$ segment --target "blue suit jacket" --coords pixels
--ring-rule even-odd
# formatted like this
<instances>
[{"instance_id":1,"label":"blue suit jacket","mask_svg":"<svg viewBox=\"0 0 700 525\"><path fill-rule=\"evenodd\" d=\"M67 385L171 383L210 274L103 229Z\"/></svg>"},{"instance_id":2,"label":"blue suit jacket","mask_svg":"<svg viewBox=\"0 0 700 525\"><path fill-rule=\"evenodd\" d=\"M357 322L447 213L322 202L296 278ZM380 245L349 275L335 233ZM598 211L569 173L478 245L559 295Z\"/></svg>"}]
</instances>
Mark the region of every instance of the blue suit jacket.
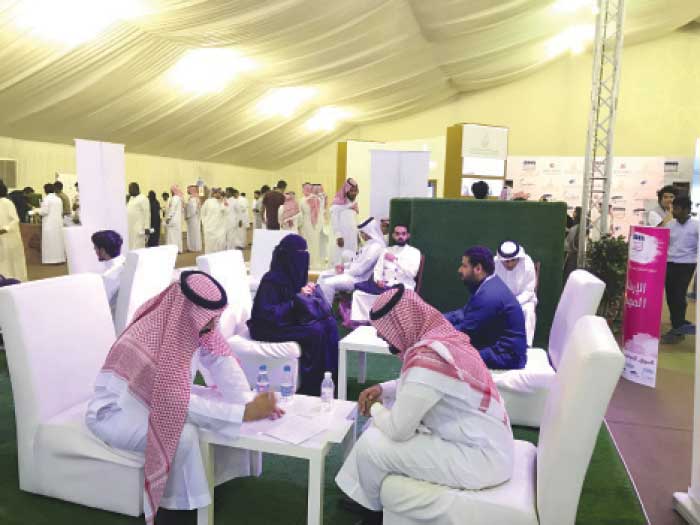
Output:
<instances>
[{"instance_id":1,"label":"blue suit jacket","mask_svg":"<svg viewBox=\"0 0 700 525\"><path fill-rule=\"evenodd\" d=\"M444 314L446 318L456 328L469 336L473 345L478 349L486 365L492 369L519 369L525 366L527 358L526 351L527 347L524 314L516 298L499 277L495 275L483 283L463 308Z\"/></svg>"}]
</instances>

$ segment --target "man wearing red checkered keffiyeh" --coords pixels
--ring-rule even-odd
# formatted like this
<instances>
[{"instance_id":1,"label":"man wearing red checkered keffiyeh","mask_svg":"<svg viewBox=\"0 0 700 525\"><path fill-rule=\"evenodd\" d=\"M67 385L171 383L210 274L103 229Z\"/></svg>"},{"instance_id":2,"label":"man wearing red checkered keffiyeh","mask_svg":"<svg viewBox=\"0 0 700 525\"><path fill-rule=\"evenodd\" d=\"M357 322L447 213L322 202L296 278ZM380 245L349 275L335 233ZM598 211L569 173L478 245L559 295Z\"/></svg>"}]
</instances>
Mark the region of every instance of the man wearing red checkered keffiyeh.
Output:
<instances>
[{"instance_id":1,"label":"man wearing red checkered keffiyeh","mask_svg":"<svg viewBox=\"0 0 700 525\"><path fill-rule=\"evenodd\" d=\"M412 291L399 286L384 293L376 300L371 312L371 321L379 336L385 339L403 363L399 379L371 387L362 392L358 401L363 414L372 416L372 424L362 435L336 478L337 485L351 498L370 511L381 511L380 489L384 478L393 473L442 485L465 489L479 489L500 484L511 478L513 462L513 437L504 404L479 353L471 344L468 336L454 329L441 314ZM370 514L365 520L368 524L379 518Z\"/></svg>"},{"instance_id":2,"label":"man wearing red checkered keffiyeh","mask_svg":"<svg viewBox=\"0 0 700 525\"><path fill-rule=\"evenodd\" d=\"M219 317L228 302L225 291L217 281L202 272L183 272L179 283L174 283L144 304L136 313L133 320L112 347L96 381L94 394L88 405L86 424L96 436L112 447L145 453L145 485L144 510L147 523L153 523L158 508L188 510L209 505L211 498L199 448L197 428L202 428L235 440L242 422L280 415L272 395L262 394L246 404L250 388L237 360L216 328ZM229 449L216 449L217 483L249 473L251 464L248 453ZM199 369L208 386L192 386L193 372Z\"/></svg>"}]
</instances>

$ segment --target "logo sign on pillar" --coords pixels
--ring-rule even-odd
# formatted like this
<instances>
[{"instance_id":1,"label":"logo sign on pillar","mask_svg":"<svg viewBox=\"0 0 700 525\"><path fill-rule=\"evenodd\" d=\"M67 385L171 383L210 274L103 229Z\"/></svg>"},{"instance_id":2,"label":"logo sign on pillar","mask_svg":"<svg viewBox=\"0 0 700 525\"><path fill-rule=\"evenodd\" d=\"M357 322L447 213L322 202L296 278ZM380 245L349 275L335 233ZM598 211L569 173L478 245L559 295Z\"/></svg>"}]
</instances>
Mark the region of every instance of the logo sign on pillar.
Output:
<instances>
[{"instance_id":1,"label":"logo sign on pillar","mask_svg":"<svg viewBox=\"0 0 700 525\"><path fill-rule=\"evenodd\" d=\"M670 231L666 228L631 226L623 325L623 350L625 357L624 377L629 380L650 387L655 387L658 358L658 352L663 296Z\"/></svg>"}]
</instances>

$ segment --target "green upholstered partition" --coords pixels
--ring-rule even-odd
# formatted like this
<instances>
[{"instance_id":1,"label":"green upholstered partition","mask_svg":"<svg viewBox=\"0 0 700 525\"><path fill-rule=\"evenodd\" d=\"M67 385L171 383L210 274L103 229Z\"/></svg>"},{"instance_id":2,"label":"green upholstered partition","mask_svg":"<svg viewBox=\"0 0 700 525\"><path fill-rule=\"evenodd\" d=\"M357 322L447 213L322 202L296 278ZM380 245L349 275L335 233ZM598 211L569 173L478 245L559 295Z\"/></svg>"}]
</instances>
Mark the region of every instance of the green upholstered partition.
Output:
<instances>
[{"instance_id":1,"label":"green upholstered partition","mask_svg":"<svg viewBox=\"0 0 700 525\"><path fill-rule=\"evenodd\" d=\"M462 253L467 247L478 244L487 246L495 252L499 242L509 239L521 243L533 260L541 263L538 292L537 325L534 344L546 348L552 320L561 293L566 211L566 203L547 203L520 201L496 201L449 199L392 199L391 204L391 224L408 223L411 233L411 244L420 249L426 257L421 295L431 304L442 311L448 311L464 305L469 294L458 278L457 269L461 262Z\"/></svg>"}]
</instances>

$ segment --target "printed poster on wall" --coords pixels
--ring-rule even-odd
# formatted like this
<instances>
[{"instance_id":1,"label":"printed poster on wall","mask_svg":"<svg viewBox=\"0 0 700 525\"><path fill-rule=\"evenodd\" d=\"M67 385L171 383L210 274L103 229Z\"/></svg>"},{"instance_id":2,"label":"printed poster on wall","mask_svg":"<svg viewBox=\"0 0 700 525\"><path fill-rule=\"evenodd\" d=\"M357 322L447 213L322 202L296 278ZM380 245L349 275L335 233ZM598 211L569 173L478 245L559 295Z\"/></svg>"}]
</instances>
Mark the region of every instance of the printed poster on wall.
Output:
<instances>
[{"instance_id":1,"label":"printed poster on wall","mask_svg":"<svg viewBox=\"0 0 700 525\"><path fill-rule=\"evenodd\" d=\"M623 350L625 357L625 365L622 376L629 380L650 387L655 387L663 296L670 230L666 228L631 226L623 323Z\"/></svg>"}]
</instances>

